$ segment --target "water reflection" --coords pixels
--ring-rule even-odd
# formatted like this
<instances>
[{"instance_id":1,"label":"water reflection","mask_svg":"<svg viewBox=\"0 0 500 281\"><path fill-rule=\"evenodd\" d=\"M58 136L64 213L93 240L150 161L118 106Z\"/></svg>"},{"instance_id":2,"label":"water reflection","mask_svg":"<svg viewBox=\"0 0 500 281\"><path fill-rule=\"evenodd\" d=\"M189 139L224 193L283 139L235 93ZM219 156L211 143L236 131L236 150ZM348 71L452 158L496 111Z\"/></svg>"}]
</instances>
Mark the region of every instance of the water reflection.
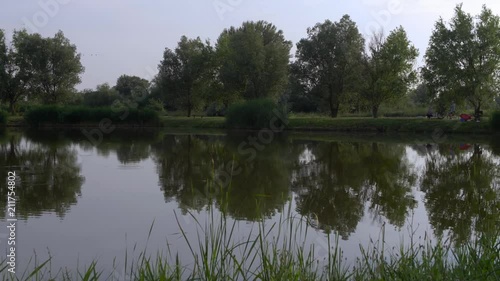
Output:
<instances>
[{"instance_id":1,"label":"water reflection","mask_svg":"<svg viewBox=\"0 0 500 281\"><path fill-rule=\"evenodd\" d=\"M246 142L249 136L245 134L217 135L200 135L192 134L176 135L153 131L124 131L105 136L100 142L92 144L78 131L53 132L41 131L23 133L7 133L0 138L1 165L21 167L18 185L18 215L25 219L48 212L55 213L62 219L72 205L77 204L85 178L79 157L96 153L96 164L104 158L114 157L127 168L150 159L156 170L158 187L152 187L164 196L166 202L174 202L183 213L190 211L203 212L207 207L214 205L234 218L242 220L252 220L273 215L292 203L296 212L307 217L313 226L326 232L335 231L347 240L356 231L362 219L368 216L375 222L381 224L386 222L397 228L404 226L413 210L420 206L425 207L431 225L437 236L451 235L454 242L461 243L478 233L485 233L498 227L500 205L499 142L495 140L475 143L413 144L345 140L340 141L334 137L321 141L315 141L284 135L275 137L274 141L252 155L241 151L241 144ZM0 196L7 196L6 181L0 181ZM1 214L5 218L5 200L0 200Z\"/></svg>"},{"instance_id":2,"label":"water reflection","mask_svg":"<svg viewBox=\"0 0 500 281\"><path fill-rule=\"evenodd\" d=\"M160 185L167 201L174 199L179 202L179 207L185 211L191 209L201 211L205 206L215 203L230 215L237 219L253 220L260 217L271 216L281 209L290 197L290 192L288 185L290 171L287 151L288 147L278 140L266 146L264 150L256 154L256 158L248 158L238 152L238 145L245 141L246 136L231 136L227 138L190 135L182 136L166 135L162 141L153 145L153 154L158 166Z\"/></svg>"},{"instance_id":3,"label":"water reflection","mask_svg":"<svg viewBox=\"0 0 500 281\"><path fill-rule=\"evenodd\" d=\"M409 211L415 207L416 203L411 188L415 183L416 177L405 157L404 146L385 145L377 143L319 142L303 144L305 154L297 164L292 179L292 187L297 194L298 213L316 220L319 228L329 231L336 231L346 240L356 229L357 225L364 214L365 204L368 204L370 211L375 218L385 217L393 225L402 226Z\"/></svg>"},{"instance_id":4,"label":"water reflection","mask_svg":"<svg viewBox=\"0 0 500 281\"><path fill-rule=\"evenodd\" d=\"M486 233L498 228L500 204L499 166L498 159L494 159L492 155L482 146L477 144L471 145L461 144L457 146L447 144L435 147L425 158L425 169L422 175L421 188L425 195L425 202L430 222L438 236L442 236L445 231L449 230L452 238L455 242L460 243L469 240L474 233Z\"/></svg>"},{"instance_id":5,"label":"water reflection","mask_svg":"<svg viewBox=\"0 0 500 281\"><path fill-rule=\"evenodd\" d=\"M6 140L0 144L1 158L1 164L6 170L10 167L14 167L19 177L16 183L16 194L18 198L16 207L18 218L26 219L30 216L39 216L44 212L53 212L62 218L72 205L77 204L77 199L81 194L81 187L85 179L80 173L81 168L77 161L77 153L75 148L68 144L59 142L56 136L43 142L32 140L24 140L18 133L7 136ZM8 190L5 181L0 181L0 198L6 198ZM5 200L0 200L2 216L5 216Z\"/></svg>"}]
</instances>

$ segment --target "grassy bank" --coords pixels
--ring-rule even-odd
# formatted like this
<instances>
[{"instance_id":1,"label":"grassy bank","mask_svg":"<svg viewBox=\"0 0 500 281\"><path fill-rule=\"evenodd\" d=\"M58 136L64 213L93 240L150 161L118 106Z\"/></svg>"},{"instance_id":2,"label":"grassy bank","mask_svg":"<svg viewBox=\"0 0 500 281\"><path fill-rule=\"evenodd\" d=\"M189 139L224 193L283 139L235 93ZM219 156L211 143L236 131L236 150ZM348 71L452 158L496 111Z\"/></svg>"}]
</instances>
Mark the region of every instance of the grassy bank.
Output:
<instances>
[{"instance_id":1,"label":"grassy bank","mask_svg":"<svg viewBox=\"0 0 500 281\"><path fill-rule=\"evenodd\" d=\"M55 270L51 268L50 260L37 265L31 270L17 276L9 275L4 266L0 271L4 280L145 280L315 280L492 280L500 280L500 260L498 254L500 239L498 235L482 236L466 244L454 247L445 241L432 241L427 235L422 239L410 236L409 242L398 247L390 247L385 240L383 230L379 239L368 245L360 245L360 257L350 264L343 258L342 251L338 245L338 236L325 234L314 241L321 239L323 243L309 244L302 242L314 232L304 218L292 217L289 210L277 223L270 225L263 222L256 222L253 228L255 232L239 240L235 236L236 222L231 222L224 216L215 220L213 215L207 224L200 224L193 215L192 218L198 227L197 241L190 241L178 220L179 232L184 238L181 242L188 244L193 262L188 265L181 264L177 253L162 254L158 251L153 255L145 249L139 255L132 257L125 251L125 267L110 269L108 274L101 271L97 260L88 266L74 271L67 269ZM154 226L154 222L149 231L150 236Z\"/></svg>"},{"instance_id":2,"label":"grassy bank","mask_svg":"<svg viewBox=\"0 0 500 281\"><path fill-rule=\"evenodd\" d=\"M402 133L433 133L437 132L444 133L475 134L490 134L494 132L491 127L490 122L486 119L479 123L473 122L461 122L457 119L449 120L445 119L441 120L437 119L415 118L381 118L377 119L369 118L346 117L333 119L328 117L312 116L314 117L290 117L287 129L293 131L324 131L347 132L373 132ZM226 126L224 117L180 117L162 116L157 126L168 128L182 129L186 130L195 129L225 129ZM26 127L27 125L23 117L8 117L7 123L7 127ZM95 124L97 127L98 123L96 120Z\"/></svg>"},{"instance_id":3,"label":"grassy bank","mask_svg":"<svg viewBox=\"0 0 500 281\"><path fill-rule=\"evenodd\" d=\"M304 117L297 117L295 118L290 118L289 129L294 130L340 131L347 132L398 132L421 133L433 133L438 130L443 133L468 133L487 134L492 132L489 122L485 120L482 122L461 122L457 119L450 120L446 119L441 120L437 119L415 118L380 118L376 119L370 118L342 118L334 119L326 117L316 117L312 118Z\"/></svg>"},{"instance_id":4,"label":"grassy bank","mask_svg":"<svg viewBox=\"0 0 500 281\"><path fill-rule=\"evenodd\" d=\"M461 133L488 134L492 133L489 122L485 120L479 123L473 122L468 122L462 123L458 119L450 120L445 120L418 118L381 118L377 119L369 118L338 118L320 117L316 116L314 117L290 117L287 129L293 131L326 131L349 132L381 132L404 133L434 133L438 131L442 133ZM190 128L194 129L198 128L221 129L225 129L225 119L221 117L188 118L186 117L162 117L161 122L163 127L172 128Z\"/></svg>"},{"instance_id":5,"label":"grassy bank","mask_svg":"<svg viewBox=\"0 0 500 281\"><path fill-rule=\"evenodd\" d=\"M24 114L24 123L31 127L62 126L71 126L104 125L106 128L112 124L117 125L122 124L136 126L159 126L159 114L151 110L141 110L133 108L90 107L70 106L66 107L58 106L39 106L31 109Z\"/></svg>"}]
</instances>

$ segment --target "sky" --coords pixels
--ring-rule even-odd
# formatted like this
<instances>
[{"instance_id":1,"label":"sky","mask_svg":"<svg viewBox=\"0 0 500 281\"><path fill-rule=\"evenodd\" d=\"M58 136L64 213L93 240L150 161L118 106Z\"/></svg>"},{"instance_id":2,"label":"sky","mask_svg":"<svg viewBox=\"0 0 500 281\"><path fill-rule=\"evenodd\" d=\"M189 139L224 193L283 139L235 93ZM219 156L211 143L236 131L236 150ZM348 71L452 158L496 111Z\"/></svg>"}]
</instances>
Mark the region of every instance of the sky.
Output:
<instances>
[{"instance_id":1,"label":"sky","mask_svg":"<svg viewBox=\"0 0 500 281\"><path fill-rule=\"evenodd\" d=\"M356 22L362 34L368 39L373 29L383 29L386 34L400 25L405 28L411 41L421 51L417 64L423 65L423 57L435 22L441 17L447 22L453 15L455 5L462 3L465 10L473 15L478 15L484 4L496 14L500 15L500 0L350 0L346 1L334 0L160 0L0 0L0 29L4 29L10 39L14 30L25 28L29 31L39 33L46 37L54 35L60 29L82 55L82 63L86 69L78 89L95 88L97 84L108 83L113 86L120 74L135 75L149 80L153 78L166 48L174 49L182 35L210 40L214 44L223 29L233 26L239 26L245 21L265 20L272 23L284 32L285 37L295 45L300 39L307 36L307 28L325 20L338 21L346 13Z\"/></svg>"}]
</instances>

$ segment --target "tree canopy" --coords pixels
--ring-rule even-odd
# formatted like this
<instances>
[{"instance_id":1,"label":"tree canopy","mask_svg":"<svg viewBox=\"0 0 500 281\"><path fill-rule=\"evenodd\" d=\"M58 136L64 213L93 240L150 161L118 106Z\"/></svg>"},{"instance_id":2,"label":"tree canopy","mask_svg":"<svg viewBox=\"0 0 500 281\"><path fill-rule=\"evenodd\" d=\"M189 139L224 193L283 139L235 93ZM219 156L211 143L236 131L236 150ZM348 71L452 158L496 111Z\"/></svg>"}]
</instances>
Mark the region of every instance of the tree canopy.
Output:
<instances>
[{"instance_id":1,"label":"tree canopy","mask_svg":"<svg viewBox=\"0 0 500 281\"><path fill-rule=\"evenodd\" d=\"M492 102L497 92L499 80L498 70L500 66L500 19L489 9L484 6L480 14L474 17L463 10L462 5L458 5L455 9L455 15L448 24L441 18L435 25L425 57L426 65L421 72L432 94L437 98L455 102L460 104L466 102L473 106L477 114L483 104Z\"/></svg>"},{"instance_id":2,"label":"tree canopy","mask_svg":"<svg viewBox=\"0 0 500 281\"><path fill-rule=\"evenodd\" d=\"M418 50L411 44L403 27L399 27L391 32L387 38L384 38L383 33L374 33L369 46L369 53L365 60L366 69L367 87L363 92L364 96L371 106L373 117L377 118L380 105L384 102L397 100L406 95L411 84L416 80L417 74L414 68L415 61L418 55Z\"/></svg>"},{"instance_id":3,"label":"tree canopy","mask_svg":"<svg viewBox=\"0 0 500 281\"><path fill-rule=\"evenodd\" d=\"M26 73L15 64L13 54L13 50L7 46L4 30L0 30L0 97L2 101L7 103L9 107L9 111L13 114L16 110L16 105L18 101L27 96L27 92Z\"/></svg>"},{"instance_id":4,"label":"tree canopy","mask_svg":"<svg viewBox=\"0 0 500 281\"><path fill-rule=\"evenodd\" d=\"M337 117L340 105L342 101L350 91L355 91L357 85L360 79L360 70L363 54L365 41L360 33L356 24L348 15L344 15L339 22L332 22L327 20L323 23L318 23L312 28L308 28L308 37L300 40L297 46L296 56L297 60L295 63L302 74L302 83L306 85L311 92L319 96L328 104L328 108L332 117Z\"/></svg>"},{"instance_id":5,"label":"tree canopy","mask_svg":"<svg viewBox=\"0 0 500 281\"><path fill-rule=\"evenodd\" d=\"M211 56L213 52L209 43L204 43L200 38L192 39L182 36L175 51L173 51L167 47L164 53L163 58L159 66L159 73L155 79L156 86L160 88L166 103L176 108L186 110L188 118L191 115L192 110L198 107L203 96L203 91L206 89L203 84L206 73L210 64Z\"/></svg>"},{"instance_id":6,"label":"tree canopy","mask_svg":"<svg viewBox=\"0 0 500 281\"><path fill-rule=\"evenodd\" d=\"M64 35L62 31L57 32L53 38L44 38L39 34L30 34L25 30L20 31L15 31L13 38L13 49L12 54L14 63L17 67L24 81L29 81L29 90L33 97L47 104L56 104L62 102L67 95L73 90L75 86L81 82L80 75L85 71L80 61L80 54L77 53L77 49Z\"/></svg>"},{"instance_id":7,"label":"tree canopy","mask_svg":"<svg viewBox=\"0 0 500 281\"><path fill-rule=\"evenodd\" d=\"M276 99L283 93L286 88L288 80L288 67L292 43L286 40L282 31L272 24L265 21L260 21L256 22L244 22L242 26L238 28L232 27L223 31L217 41L216 50L218 58L218 77L222 85L222 89L226 97L224 102L227 103L232 99L241 97L245 99L268 98L272 98Z\"/></svg>"}]
</instances>

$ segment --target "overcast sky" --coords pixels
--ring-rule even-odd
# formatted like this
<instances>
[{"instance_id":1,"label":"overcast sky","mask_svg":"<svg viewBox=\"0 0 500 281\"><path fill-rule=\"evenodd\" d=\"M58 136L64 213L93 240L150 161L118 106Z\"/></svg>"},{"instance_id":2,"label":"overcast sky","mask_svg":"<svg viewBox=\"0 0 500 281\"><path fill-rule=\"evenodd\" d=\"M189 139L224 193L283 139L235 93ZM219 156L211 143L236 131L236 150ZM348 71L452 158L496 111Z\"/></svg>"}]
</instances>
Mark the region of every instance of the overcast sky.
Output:
<instances>
[{"instance_id":1,"label":"overcast sky","mask_svg":"<svg viewBox=\"0 0 500 281\"><path fill-rule=\"evenodd\" d=\"M463 3L465 11L477 15L484 3L496 14L500 14L500 1L496 0L344 0L166 0L28 0L0 0L0 28L5 30L10 39L13 30L25 27L28 31L40 33L45 36L52 36L61 29L82 55L82 62L85 67L85 72L82 76L82 83L77 89L93 88L98 84L107 82L113 85L121 74L136 75L150 80L154 74L161 59L165 48L175 48L177 42L182 35L215 41L223 29L232 26L239 26L243 21L254 20L265 20L271 22L284 32L286 38L295 44L306 35L306 29L326 19L337 21L345 14L349 14L357 23L361 33L368 37L373 27L383 28L387 32L400 25L405 28L411 40L420 51L421 55L425 52L434 23L440 16L447 20L452 16L454 7L459 3ZM422 55L417 63L422 64Z\"/></svg>"}]
</instances>

